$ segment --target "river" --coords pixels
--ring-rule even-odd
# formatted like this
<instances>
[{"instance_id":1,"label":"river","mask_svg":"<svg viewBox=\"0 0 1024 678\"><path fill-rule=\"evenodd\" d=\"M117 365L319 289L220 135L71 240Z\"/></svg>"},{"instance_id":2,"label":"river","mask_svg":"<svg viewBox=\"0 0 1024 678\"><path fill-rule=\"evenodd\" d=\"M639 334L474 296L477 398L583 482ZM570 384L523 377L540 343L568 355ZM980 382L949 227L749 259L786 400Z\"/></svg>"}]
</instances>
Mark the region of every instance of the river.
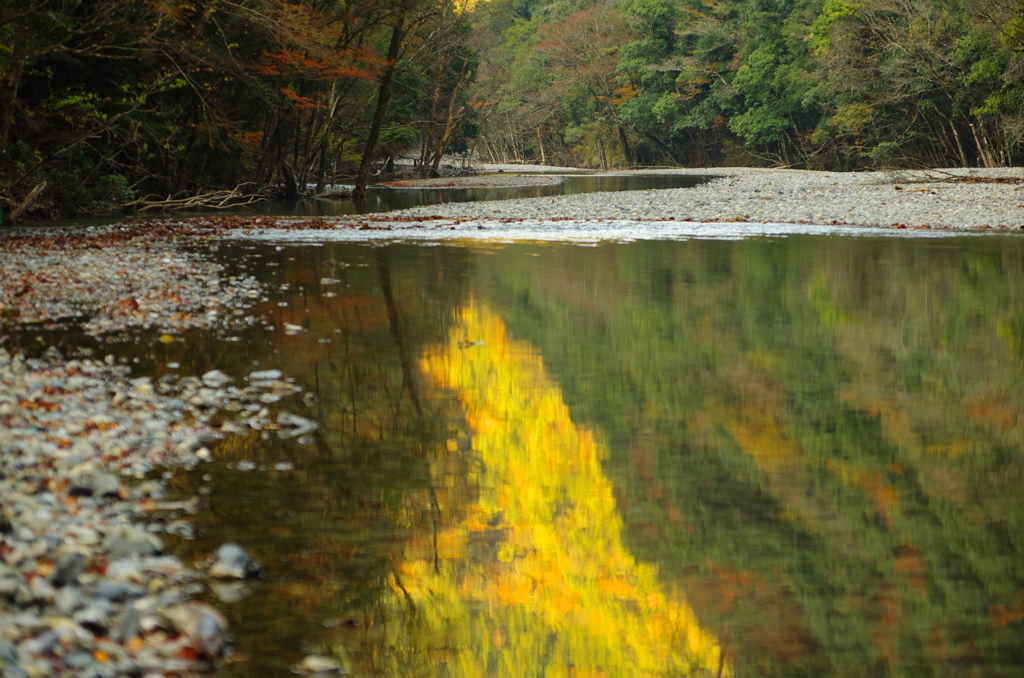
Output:
<instances>
[{"instance_id":1,"label":"river","mask_svg":"<svg viewBox=\"0 0 1024 678\"><path fill-rule=\"evenodd\" d=\"M212 461L168 481L180 497L201 496L209 506L167 542L187 563L201 559L226 540L245 545L260 561L264 575L254 585L206 593L231 618L235 654L216 673L227 678L284 675L307 653L331 654L354 676L839 675L1009 675L1023 667L1024 461L1024 243L1013 237L908 238L794 235L620 244L281 244L232 241L217 256L235 270L258 276L270 291L258 306L265 323L229 337L197 332L169 344L143 339L107 345L145 373L163 379L215 369L240 377L256 369L280 369L303 389L269 405L319 422L314 436L283 437L270 430L223 439Z\"/></svg>"}]
</instances>

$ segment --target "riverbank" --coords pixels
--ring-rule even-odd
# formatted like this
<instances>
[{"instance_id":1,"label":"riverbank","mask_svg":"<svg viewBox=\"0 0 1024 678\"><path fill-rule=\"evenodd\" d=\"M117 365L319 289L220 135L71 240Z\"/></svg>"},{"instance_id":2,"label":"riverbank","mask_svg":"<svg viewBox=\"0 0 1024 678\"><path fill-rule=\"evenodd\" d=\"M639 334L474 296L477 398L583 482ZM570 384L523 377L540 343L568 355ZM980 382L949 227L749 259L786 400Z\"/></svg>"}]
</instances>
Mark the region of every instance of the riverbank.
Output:
<instances>
[{"instance_id":1,"label":"riverbank","mask_svg":"<svg viewBox=\"0 0 1024 678\"><path fill-rule=\"evenodd\" d=\"M648 231L656 237L664 221L811 224L887 228L930 228L963 230L1010 229L1024 226L1024 168L962 169L849 173L747 168L717 168L713 169L679 169L644 171L649 174L703 175L714 177L706 184L692 188L569 195L520 200L446 204L418 207L392 213L398 220L421 219L494 220L625 220L650 222Z\"/></svg>"},{"instance_id":2,"label":"riverbank","mask_svg":"<svg viewBox=\"0 0 1024 678\"><path fill-rule=\"evenodd\" d=\"M177 374L178 364L161 365L159 378L137 376L129 362L115 357L117 343L146 341L151 347L176 343L182 331L201 329L221 334L224 339L258 321L251 309L263 292L253 277L230 275L209 256L223 230L191 224L168 228L146 223L113 227L9 232L0 237L0 422L0 674L7 678L199 675L230 653L228 624L215 605L200 601L244 595L245 580L259 571L243 547L228 544L192 563L173 556L165 541L191 539L190 514L202 509L202 497L167 501L167 482L181 469L193 468L212 460L211 447L225 436L272 430L291 436L315 430L313 423L272 409L276 402L300 389L273 369L232 376L215 369L196 377ZM31 327L43 333L77 326L96 339L94 345L47 346L42 334L30 340L23 330ZM20 350L22 341L31 341L30 351Z\"/></svg>"}]
</instances>

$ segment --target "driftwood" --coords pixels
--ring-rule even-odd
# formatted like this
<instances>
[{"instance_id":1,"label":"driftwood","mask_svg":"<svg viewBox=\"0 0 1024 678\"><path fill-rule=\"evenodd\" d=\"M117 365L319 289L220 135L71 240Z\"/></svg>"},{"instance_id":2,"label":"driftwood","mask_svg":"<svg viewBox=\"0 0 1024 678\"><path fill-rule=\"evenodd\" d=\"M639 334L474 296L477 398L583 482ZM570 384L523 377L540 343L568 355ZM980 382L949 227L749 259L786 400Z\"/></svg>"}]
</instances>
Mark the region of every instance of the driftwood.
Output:
<instances>
[{"instance_id":1,"label":"driftwood","mask_svg":"<svg viewBox=\"0 0 1024 678\"><path fill-rule=\"evenodd\" d=\"M33 188L21 204L11 212L7 219L11 222L17 222L23 213L31 207L40 194L47 186L47 181L43 181Z\"/></svg>"},{"instance_id":2,"label":"driftwood","mask_svg":"<svg viewBox=\"0 0 1024 678\"><path fill-rule=\"evenodd\" d=\"M262 191L248 192L242 189L255 185L250 183L240 185L230 190L211 191L191 196L180 197L172 196L161 198L152 194L128 204L127 207L134 208L137 212L154 211L168 211L210 209L229 209L275 199L275 196Z\"/></svg>"}]
</instances>

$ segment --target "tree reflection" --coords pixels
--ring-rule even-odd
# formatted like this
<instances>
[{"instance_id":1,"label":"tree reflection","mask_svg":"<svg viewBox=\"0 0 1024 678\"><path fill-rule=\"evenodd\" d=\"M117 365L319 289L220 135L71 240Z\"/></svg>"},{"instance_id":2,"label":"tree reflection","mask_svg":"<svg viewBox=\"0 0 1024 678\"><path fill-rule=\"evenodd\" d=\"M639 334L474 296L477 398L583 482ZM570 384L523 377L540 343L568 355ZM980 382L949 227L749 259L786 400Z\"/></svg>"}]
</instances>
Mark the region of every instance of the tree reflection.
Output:
<instances>
[{"instance_id":1,"label":"tree reflection","mask_svg":"<svg viewBox=\"0 0 1024 678\"><path fill-rule=\"evenodd\" d=\"M698 626L681 592L662 587L655 568L637 562L621 543L622 526L611 487L600 466L604 451L590 432L573 424L558 388L547 377L540 357L524 342L510 341L500 319L481 305L464 307L445 345L423 358L422 370L437 387L454 391L464 408L466 427L461 435L471 438L470 485L479 492L475 501L460 504L446 493L438 495L449 520L432 545L428 533L414 537L390 582L392 592L384 605L404 622L394 627L386 642L400 659L391 666L396 676L421 673L404 662L445 663L447 674L461 676L538 674L548 676L647 675L704 675L724 672L716 640ZM457 436L448 446L453 452L460 448Z\"/></svg>"}]
</instances>

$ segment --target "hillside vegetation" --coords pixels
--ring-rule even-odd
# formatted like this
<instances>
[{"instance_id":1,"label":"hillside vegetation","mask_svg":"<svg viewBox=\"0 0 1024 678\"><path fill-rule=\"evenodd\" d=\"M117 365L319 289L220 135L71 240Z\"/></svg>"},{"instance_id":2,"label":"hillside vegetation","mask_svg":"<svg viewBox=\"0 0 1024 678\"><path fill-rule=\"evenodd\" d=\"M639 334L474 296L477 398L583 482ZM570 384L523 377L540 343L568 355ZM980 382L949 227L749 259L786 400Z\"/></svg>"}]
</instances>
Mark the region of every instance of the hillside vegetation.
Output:
<instances>
[{"instance_id":1,"label":"hillside vegetation","mask_svg":"<svg viewBox=\"0 0 1024 678\"><path fill-rule=\"evenodd\" d=\"M475 17L482 44L497 45L484 50L479 87L486 91L484 149L491 156L592 166L765 164L820 169L851 169L886 166L1002 166L1020 162L1024 132L1023 5L1017 0L626 0L573 1L495 0L478 6Z\"/></svg>"},{"instance_id":2,"label":"hillside vegetation","mask_svg":"<svg viewBox=\"0 0 1024 678\"><path fill-rule=\"evenodd\" d=\"M465 0L261 0L170 2L123 0L0 0L0 205L10 215L36 186L41 188L35 204L50 216L117 208L140 198L185 198L218 188L249 194L273 185L286 198L344 177L362 187L381 161L402 154L417 157L423 174L437 173L446 152L505 162L535 162L595 168L658 166L761 165L829 169L905 166L1005 166L1020 163L1024 149L1024 4L1019 0L492 0L469 6Z\"/></svg>"}]
</instances>

